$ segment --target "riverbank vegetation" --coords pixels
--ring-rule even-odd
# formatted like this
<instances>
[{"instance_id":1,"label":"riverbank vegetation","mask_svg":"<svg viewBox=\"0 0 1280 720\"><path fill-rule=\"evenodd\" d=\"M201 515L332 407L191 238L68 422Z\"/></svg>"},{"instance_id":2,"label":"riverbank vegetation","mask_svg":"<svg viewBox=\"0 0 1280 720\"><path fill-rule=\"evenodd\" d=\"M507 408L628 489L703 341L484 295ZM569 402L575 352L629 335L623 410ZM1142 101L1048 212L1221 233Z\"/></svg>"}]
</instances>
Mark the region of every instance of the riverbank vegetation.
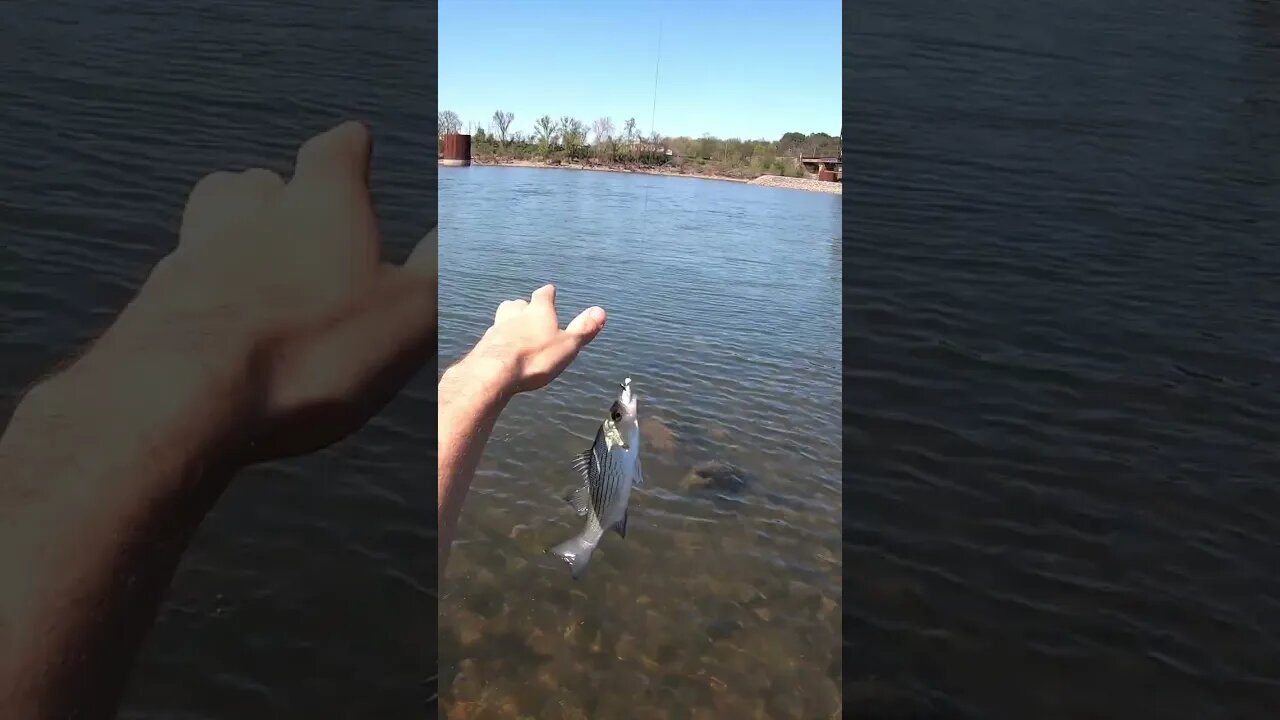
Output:
<instances>
[{"instance_id":1,"label":"riverbank vegetation","mask_svg":"<svg viewBox=\"0 0 1280 720\"><path fill-rule=\"evenodd\" d=\"M611 118L603 117L588 124L569 116L556 118L546 115L534 119L528 133L516 129L514 113L500 110L484 122L464 124L456 114L446 110L437 115L441 149L444 134L462 132L472 135L472 160L478 163L499 163L517 161L645 169L749 179L764 175L800 177L805 175L799 156L836 156L840 151L840 138L823 133L788 132L776 140L721 139L705 134L699 137L644 135L632 117L616 126Z\"/></svg>"}]
</instances>

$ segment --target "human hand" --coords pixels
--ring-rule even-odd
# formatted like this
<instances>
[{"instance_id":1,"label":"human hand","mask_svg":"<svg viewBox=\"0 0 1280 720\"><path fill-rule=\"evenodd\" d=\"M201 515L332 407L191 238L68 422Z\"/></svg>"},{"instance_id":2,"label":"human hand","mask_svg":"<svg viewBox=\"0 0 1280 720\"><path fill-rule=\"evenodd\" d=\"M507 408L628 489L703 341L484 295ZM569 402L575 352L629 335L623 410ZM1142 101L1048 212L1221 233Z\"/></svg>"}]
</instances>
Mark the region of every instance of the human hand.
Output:
<instances>
[{"instance_id":1,"label":"human hand","mask_svg":"<svg viewBox=\"0 0 1280 720\"><path fill-rule=\"evenodd\" d=\"M606 322L606 313L602 308L592 307L585 310L572 320L564 330L560 329L555 307L556 288L549 284L534 291L530 300L516 299L502 302L496 310L494 322L474 348L470 357L486 361L496 375L498 384L508 393L512 394L541 388L556 378L600 331Z\"/></svg>"},{"instance_id":2,"label":"human hand","mask_svg":"<svg viewBox=\"0 0 1280 720\"><path fill-rule=\"evenodd\" d=\"M177 248L159 263L119 324L145 337L148 350L172 336L201 362L245 366L256 398L245 422L250 446L245 460L260 460L310 451L331 444L356 429L381 408L436 350L436 231L429 232L402 267L382 260L378 224L368 187L371 141L365 127L350 121L310 139L300 148L292 178L287 182L272 171L216 172L197 183L186 205Z\"/></svg>"}]
</instances>

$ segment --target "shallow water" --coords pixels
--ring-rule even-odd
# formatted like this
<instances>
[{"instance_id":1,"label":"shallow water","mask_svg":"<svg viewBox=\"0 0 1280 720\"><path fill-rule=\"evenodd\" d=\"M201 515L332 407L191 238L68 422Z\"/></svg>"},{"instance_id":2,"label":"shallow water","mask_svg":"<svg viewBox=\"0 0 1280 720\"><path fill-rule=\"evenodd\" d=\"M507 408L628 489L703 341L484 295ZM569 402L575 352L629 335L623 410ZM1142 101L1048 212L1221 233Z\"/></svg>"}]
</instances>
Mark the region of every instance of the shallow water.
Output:
<instances>
[{"instance_id":1,"label":"shallow water","mask_svg":"<svg viewBox=\"0 0 1280 720\"><path fill-rule=\"evenodd\" d=\"M498 303L554 281L562 322L592 303L607 308L609 324L563 376L546 389L516 398L496 426L471 491L440 599L440 702L447 717L820 718L838 716L840 672L840 197L703 180L546 169L440 167L440 367L458 359L485 330ZM544 549L576 532L582 523L559 495L574 482L569 459L589 444L621 379L630 375L639 397L646 482L632 495L627 539L609 534L579 582ZM704 463L728 465L740 478L712 486L692 481L691 470Z\"/></svg>"}]
</instances>

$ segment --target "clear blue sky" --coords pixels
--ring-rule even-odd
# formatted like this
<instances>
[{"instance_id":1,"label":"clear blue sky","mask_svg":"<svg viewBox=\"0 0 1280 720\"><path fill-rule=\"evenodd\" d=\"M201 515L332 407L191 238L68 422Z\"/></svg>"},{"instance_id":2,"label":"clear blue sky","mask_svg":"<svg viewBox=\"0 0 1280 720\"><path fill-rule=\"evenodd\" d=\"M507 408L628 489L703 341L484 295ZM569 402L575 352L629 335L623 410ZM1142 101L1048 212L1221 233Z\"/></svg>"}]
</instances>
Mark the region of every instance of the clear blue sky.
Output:
<instances>
[{"instance_id":1,"label":"clear blue sky","mask_svg":"<svg viewBox=\"0 0 1280 720\"><path fill-rule=\"evenodd\" d=\"M775 140L788 131L839 133L841 117L841 8L839 0L691 0L685 3L672 0L439 0L439 110L452 110L464 121L488 126L496 109L514 112L513 130L529 133L538 115L573 116L587 124L606 115L619 130L628 117L634 117L641 132L648 134L654 107L654 72L660 54L654 127L659 134Z\"/></svg>"}]
</instances>

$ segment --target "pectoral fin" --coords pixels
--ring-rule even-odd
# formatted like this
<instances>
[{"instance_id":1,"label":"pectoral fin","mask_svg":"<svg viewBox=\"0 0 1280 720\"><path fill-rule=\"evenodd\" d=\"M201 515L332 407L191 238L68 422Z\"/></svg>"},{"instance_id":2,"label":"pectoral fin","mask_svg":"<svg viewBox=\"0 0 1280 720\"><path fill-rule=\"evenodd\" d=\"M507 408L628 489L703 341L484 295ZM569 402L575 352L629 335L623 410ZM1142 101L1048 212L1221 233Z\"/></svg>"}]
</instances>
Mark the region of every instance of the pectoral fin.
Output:
<instances>
[{"instance_id":1,"label":"pectoral fin","mask_svg":"<svg viewBox=\"0 0 1280 720\"><path fill-rule=\"evenodd\" d=\"M581 475L584 482L589 482L590 469L593 453L591 447L574 456L572 461L572 465L577 472Z\"/></svg>"},{"instance_id":2,"label":"pectoral fin","mask_svg":"<svg viewBox=\"0 0 1280 720\"><path fill-rule=\"evenodd\" d=\"M642 485L644 483L644 479L640 457L636 457L636 477L633 484L636 486Z\"/></svg>"},{"instance_id":3,"label":"pectoral fin","mask_svg":"<svg viewBox=\"0 0 1280 720\"><path fill-rule=\"evenodd\" d=\"M626 535L627 521L629 514L629 510L624 510L624 512L621 520L614 525L615 530L619 536L625 539Z\"/></svg>"}]
</instances>

